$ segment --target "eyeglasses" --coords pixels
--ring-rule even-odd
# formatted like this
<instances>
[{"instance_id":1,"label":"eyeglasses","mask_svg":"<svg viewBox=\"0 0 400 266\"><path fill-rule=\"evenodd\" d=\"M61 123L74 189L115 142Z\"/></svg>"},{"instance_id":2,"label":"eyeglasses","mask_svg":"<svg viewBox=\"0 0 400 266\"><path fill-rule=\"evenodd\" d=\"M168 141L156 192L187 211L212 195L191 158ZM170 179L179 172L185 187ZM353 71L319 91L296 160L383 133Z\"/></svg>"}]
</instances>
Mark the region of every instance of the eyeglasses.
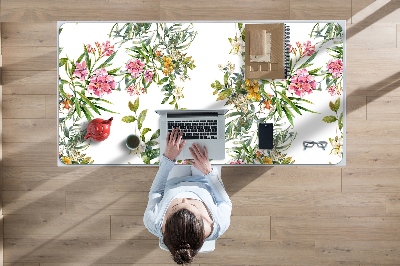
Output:
<instances>
[{"instance_id":1,"label":"eyeglasses","mask_svg":"<svg viewBox=\"0 0 400 266\"><path fill-rule=\"evenodd\" d=\"M319 142L311 141L303 141L303 146L305 151L308 148L312 148L316 143L317 147L322 148L324 151L328 143L325 141L317 141Z\"/></svg>"}]
</instances>

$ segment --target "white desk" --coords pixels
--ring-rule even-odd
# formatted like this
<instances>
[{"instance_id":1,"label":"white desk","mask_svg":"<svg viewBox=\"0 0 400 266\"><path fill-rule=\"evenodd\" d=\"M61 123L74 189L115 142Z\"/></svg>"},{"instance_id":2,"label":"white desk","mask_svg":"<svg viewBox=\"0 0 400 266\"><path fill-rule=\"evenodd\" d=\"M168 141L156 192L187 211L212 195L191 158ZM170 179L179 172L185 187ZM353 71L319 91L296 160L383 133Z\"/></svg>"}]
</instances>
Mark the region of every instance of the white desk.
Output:
<instances>
[{"instance_id":1,"label":"white desk","mask_svg":"<svg viewBox=\"0 0 400 266\"><path fill-rule=\"evenodd\" d=\"M163 26L171 27L174 23L149 23L145 24L129 23L118 23L119 29L123 29L118 37L115 31L117 23L95 22L59 22L61 30L58 45L61 51L59 55L59 165L79 164L128 165L156 164L159 160L158 135L158 116L153 110L173 108L203 109L212 108L229 108L226 121L226 159L212 162L216 164L246 164L345 165L345 35L345 21L312 22L308 21L251 21L243 24L241 30L238 23L231 22L217 23L206 22L186 23L164 32ZM293 49L290 54L292 63L290 76L285 80L256 81L258 88L247 86L242 72L244 65L244 40L241 34L246 23L283 23L291 27L290 43ZM113 116L110 135L106 140L99 142L83 139L88 122L93 118L108 119ZM274 150L258 150L257 125L260 120L274 123ZM126 136L134 132L145 137L139 152L131 152L125 145ZM104 90L110 89L110 93L94 94L93 86L104 84L101 78L102 74L110 77ZM328 142L325 149L315 146L304 149L303 142L307 140ZM175 50L171 49L173 36L185 39ZM132 63L127 69L127 64L131 59L134 64L138 58L144 64L134 71ZM127 123L122 120L128 116L141 117L139 122ZM139 105L135 113L129 109L128 102L134 103L138 98ZM307 84L316 86L302 96L301 91L306 89ZM304 75L309 79L295 81L293 77ZM319 36L315 33L317 22L322 30ZM339 69L333 69L339 63L344 63ZM154 39L145 38L154 33ZM243 83L240 88L236 87L237 82Z\"/></svg>"}]
</instances>

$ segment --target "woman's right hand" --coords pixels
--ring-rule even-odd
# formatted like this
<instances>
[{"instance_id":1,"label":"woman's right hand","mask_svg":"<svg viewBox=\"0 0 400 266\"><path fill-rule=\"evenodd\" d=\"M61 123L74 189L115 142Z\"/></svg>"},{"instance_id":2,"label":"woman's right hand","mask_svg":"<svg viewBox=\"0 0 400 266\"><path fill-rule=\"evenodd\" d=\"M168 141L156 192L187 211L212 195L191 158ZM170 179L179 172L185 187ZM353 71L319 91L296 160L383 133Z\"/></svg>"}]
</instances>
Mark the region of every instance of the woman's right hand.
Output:
<instances>
[{"instance_id":1,"label":"woman's right hand","mask_svg":"<svg viewBox=\"0 0 400 266\"><path fill-rule=\"evenodd\" d=\"M197 145L199 144L191 144L193 145L189 148L192 156L193 156L194 160L188 162L192 165L205 175L209 174L212 171L211 164L208 158L208 152L205 146L204 147L204 151Z\"/></svg>"},{"instance_id":2,"label":"woman's right hand","mask_svg":"<svg viewBox=\"0 0 400 266\"><path fill-rule=\"evenodd\" d=\"M172 132L168 132L166 139L166 146L165 150L164 155L165 156L172 161L174 161L178 155L179 155L186 143L185 139L182 142L183 131L181 131L177 128L173 128Z\"/></svg>"}]
</instances>

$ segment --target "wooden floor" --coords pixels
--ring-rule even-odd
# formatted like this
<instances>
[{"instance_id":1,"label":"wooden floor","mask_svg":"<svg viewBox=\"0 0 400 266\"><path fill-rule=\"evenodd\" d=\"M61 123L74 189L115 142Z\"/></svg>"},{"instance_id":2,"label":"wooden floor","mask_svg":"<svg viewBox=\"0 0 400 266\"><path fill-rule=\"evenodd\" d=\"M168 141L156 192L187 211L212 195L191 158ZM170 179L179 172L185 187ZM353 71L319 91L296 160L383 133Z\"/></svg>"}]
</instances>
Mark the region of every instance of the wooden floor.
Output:
<instances>
[{"instance_id":1,"label":"wooden floor","mask_svg":"<svg viewBox=\"0 0 400 266\"><path fill-rule=\"evenodd\" d=\"M242 20L253 19L280 20L343 19L347 21L347 163L346 167L294 167L222 168L223 179L233 203L231 226L224 236L217 241L217 249L212 253L199 255L194 265L400 265L400 33L400 1L396 0L220 0L216 1L204 0L100 0L96 1L26 0L1 0L2 104L2 210L4 227L3 254L4 265L31 266L76 265L130 265L143 264L164 265L172 262L167 252L158 249L158 240L146 230L142 221L149 189L157 168L131 167L101 167L57 168L57 158L57 77L56 20L190 20Z\"/></svg>"}]
</instances>

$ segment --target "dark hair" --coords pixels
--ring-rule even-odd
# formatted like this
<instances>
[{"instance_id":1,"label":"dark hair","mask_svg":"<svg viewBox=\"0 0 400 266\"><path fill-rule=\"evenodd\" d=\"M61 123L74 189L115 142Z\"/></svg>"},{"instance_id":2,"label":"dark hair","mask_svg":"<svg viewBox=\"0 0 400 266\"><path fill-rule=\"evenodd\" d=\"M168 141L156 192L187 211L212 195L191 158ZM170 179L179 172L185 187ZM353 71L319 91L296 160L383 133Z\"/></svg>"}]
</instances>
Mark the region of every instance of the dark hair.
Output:
<instances>
[{"instance_id":1,"label":"dark hair","mask_svg":"<svg viewBox=\"0 0 400 266\"><path fill-rule=\"evenodd\" d=\"M190 211L184 208L174 213L167 218L165 226L165 230L163 233L164 242L170 251L174 261L178 264L184 264L191 263L204 243L205 237L204 224L202 219L197 217Z\"/></svg>"}]
</instances>

